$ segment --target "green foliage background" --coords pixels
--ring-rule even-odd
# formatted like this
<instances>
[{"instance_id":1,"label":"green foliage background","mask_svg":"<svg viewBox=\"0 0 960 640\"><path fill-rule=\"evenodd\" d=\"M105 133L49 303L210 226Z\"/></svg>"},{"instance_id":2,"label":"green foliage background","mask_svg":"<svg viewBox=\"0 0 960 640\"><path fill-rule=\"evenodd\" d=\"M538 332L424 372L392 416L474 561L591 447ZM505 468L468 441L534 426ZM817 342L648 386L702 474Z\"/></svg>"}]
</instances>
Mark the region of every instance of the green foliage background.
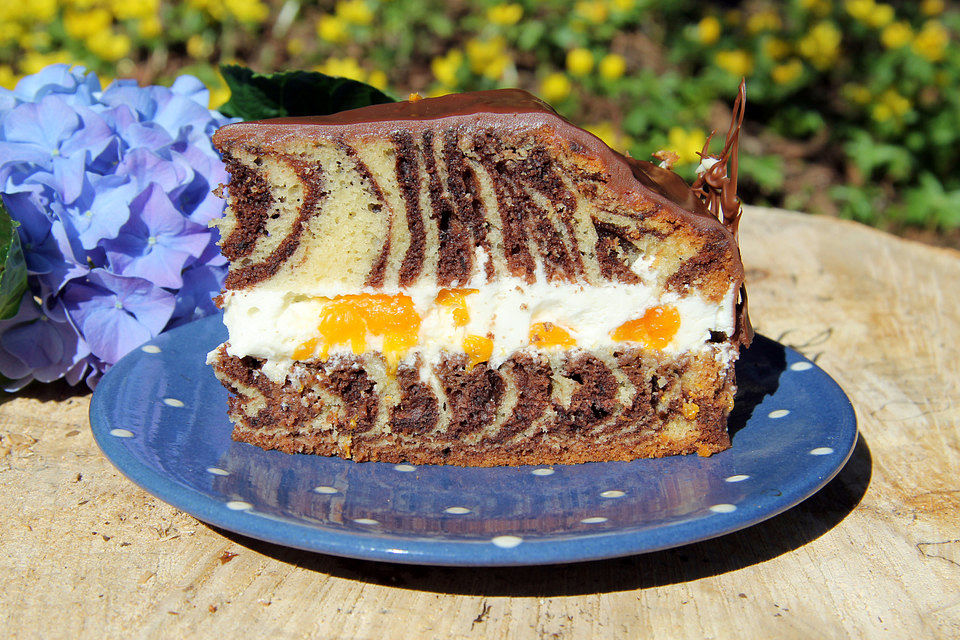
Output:
<instances>
[{"instance_id":1,"label":"green foliage background","mask_svg":"<svg viewBox=\"0 0 960 640\"><path fill-rule=\"evenodd\" d=\"M19 77L53 62L81 63L108 80L124 75L144 82L170 82L179 73L195 73L211 87L214 107L231 97L217 66L237 62L260 72L312 70L365 82L397 97L518 85L544 97L566 116L638 158L666 148L679 153L678 170L690 177L697 162L696 154L710 130L724 131L740 76L748 78L747 134L742 148L745 201L837 215L892 229L916 227L945 233L960 227L960 90L960 8L940 0L888 4L874 0L747 0L720 4L678 0L517 0L342 0L333 3L286 0L33 0L0 4L0 84L11 88Z\"/></svg>"}]
</instances>

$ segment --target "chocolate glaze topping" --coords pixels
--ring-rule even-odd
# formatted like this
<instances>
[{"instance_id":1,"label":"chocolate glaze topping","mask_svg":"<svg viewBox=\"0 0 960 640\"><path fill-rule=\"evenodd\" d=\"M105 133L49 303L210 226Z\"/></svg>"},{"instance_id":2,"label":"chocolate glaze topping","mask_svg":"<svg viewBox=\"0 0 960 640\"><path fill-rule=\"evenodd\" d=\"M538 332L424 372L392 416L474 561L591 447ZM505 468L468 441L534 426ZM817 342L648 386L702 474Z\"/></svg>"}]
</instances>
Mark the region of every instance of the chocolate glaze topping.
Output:
<instances>
[{"instance_id":1,"label":"chocolate glaze topping","mask_svg":"<svg viewBox=\"0 0 960 640\"><path fill-rule=\"evenodd\" d=\"M738 142L743 117L745 90L741 84L725 146L718 161L690 187L681 177L652 163L624 156L611 149L598 138L559 116L550 106L523 90L508 89L446 95L442 97L375 105L324 116L281 118L227 125L216 132L212 140L218 149L227 154L237 144L252 150L265 151L295 140L371 135L391 137L401 132L417 135L434 128L437 120L446 120L445 126L470 128L479 124L521 129L543 128L568 141L574 151L597 157L603 166L608 186L622 195L627 203L639 197L659 203L661 207L696 227L717 230L736 248L736 236L741 204L736 196ZM735 342L748 345L753 333L746 314L746 293L742 287L738 306ZM734 252L736 276L742 284L743 270L738 250Z\"/></svg>"}]
</instances>

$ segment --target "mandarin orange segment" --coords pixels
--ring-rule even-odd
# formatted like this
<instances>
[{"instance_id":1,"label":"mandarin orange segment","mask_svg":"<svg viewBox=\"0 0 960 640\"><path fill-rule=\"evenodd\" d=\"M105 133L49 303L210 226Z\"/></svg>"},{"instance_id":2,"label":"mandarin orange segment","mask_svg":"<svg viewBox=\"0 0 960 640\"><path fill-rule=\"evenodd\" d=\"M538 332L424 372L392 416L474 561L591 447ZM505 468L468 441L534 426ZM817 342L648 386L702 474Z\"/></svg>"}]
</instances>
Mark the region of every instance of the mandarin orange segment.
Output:
<instances>
[{"instance_id":1,"label":"mandarin orange segment","mask_svg":"<svg viewBox=\"0 0 960 640\"><path fill-rule=\"evenodd\" d=\"M392 295L380 294L353 294L321 299L324 303L317 329L325 344L324 352L332 344L350 344L354 354L365 352L367 335L382 336L384 343L384 352L389 358L401 354L417 343L421 321L411 298L404 294Z\"/></svg>"},{"instance_id":2,"label":"mandarin orange segment","mask_svg":"<svg viewBox=\"0 0 960 640\"><path fill-rule=\"evenodd\" d=\"M461 327L466 326L469 322L469 313L466 304L466 296L473 294L478 293L478 289L464 288L455 288L453 289L441 289L436 298L436 304L447 307L452 309L455 327Z\"/></svg>"},{"instance_id":3,"label":"mandarin orange segment","mask_svg":"<svg viewBox=\"0 0 960 640\"><path fill-rule=\"evenodd\" d=\"M670 343L678 331L680 324L680 313L674 306L659 305L648 309L642 317L625 322L611 333L611 338L616 341L629 341L638 342L649 348L662 349Z\"/></svg>"},{"instance_id":4,"label":"mandarin orange segment","mask_svg":"<svg viewBox=\"0 0 960 640\"><path fill-rule=\"evenodd\" d=\"M489 361L492 354L493 346L493 340L484 336L472 335L467 335L463 342L463 348L469 360L468 369L471 369L479 363Z\"/></svg>"},{"instance_id":5,"label":"mandarin orange segment","mask_svg":"<svg viewBox=\"0 0 960 640\"><path fill-rule=\"evenodd\" d=\"M292 357L295 360L306 360L311 358L314 352L319 339L315 337L300 344L293 352Z\"/></svg>"},{"instance_id":6,"label":"mandarin orange segment","mask_svg":"<svg viewBox=\"0 0 960 640\"><path fill-rule=\"evenodd\" d=\"M557 347L568 348L576 346L576 341L567 330L556 324L550 322L532 323L529 332L529 340L532 345L540 348Z\"/></svg>"}]
</instances>

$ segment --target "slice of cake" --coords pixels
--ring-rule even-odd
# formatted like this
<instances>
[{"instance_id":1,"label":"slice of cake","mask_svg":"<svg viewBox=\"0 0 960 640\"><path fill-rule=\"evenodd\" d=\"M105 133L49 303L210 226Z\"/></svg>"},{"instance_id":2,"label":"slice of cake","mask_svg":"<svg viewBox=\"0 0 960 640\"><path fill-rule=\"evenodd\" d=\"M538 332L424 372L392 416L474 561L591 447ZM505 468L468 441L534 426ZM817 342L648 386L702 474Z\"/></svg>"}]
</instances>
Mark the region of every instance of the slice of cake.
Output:
<instances>
[{"instance_id":1,"label":"slice of cake","mask_svg":"<svg viewBox=\"0 0 960 640\"><path fill-rule=\"evenodd\" d=\"M734 404L734 360L750 336L742 294L743 271L734 234L739 201L726 224L704 201L729 202L736 177L725 173L740 128L732 128L724 155L709 168L695 191L669 170L621 156L523 91L499 90L374 106L322 117L229 124L213 136L231 175L226 216L220 221L221 248L231 265L220 302L230 338L208 356L217 376L229 390L233 438L263 447L365 460L488 466L620 460L696 452L705 456L729 447L725 418Z\"/></svg>"}]
</instances>

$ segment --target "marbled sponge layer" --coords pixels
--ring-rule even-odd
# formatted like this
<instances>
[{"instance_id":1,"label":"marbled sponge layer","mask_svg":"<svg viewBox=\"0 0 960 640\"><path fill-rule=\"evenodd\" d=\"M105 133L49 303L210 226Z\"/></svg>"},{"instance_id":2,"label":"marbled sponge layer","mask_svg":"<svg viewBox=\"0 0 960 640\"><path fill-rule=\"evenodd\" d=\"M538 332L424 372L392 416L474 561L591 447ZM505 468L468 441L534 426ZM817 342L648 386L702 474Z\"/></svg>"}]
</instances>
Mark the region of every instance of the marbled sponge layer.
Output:
<instances>
[{"instance_id":1,"label":"marbled sponge layer","mask_svg":"<svg viewBox=\"0 0 960 640\"><path fill-rule=\"evenodd\" d=\"M589 327L548 328L552 343L532 341L492 358L449 341L433 351L427 321L404 334L331 339L318 317L318 339L282 355L237 351L227 343L209 355L216 374L233 395L230 412L235 438L269 448L373 460L479 465L530 464L616 460L694 452L709 454L730 446L724 426L734 392L733 366L740 345L750 339L740 299L743 271L735 239L674 174L619 155L524 92L497 91L370 107L328 117L243 123L222 128L214 138L230 172L227 213L220 223L222 253L231 261L223 301L286 299L339 305L337 313L353 313L342 301L380 296L395 308L402 296L472 296L462 310L495 323L499 308L477 308L484 288L519 282L518 290L642 287L644 300L671 302L624 311L624 299L604 301L618 316L637 321L681 308L689 296L712 319L693 341L646 340L643 333L611 332L609 342L593 339L588 350L575 342ZM257 344L241 332L254 330L240 322L228 327L237 344ZM480 330L468 338L495 343L497 332ZM363 319L373 325L368 306Z\"/></svg>"}]
</instances>

